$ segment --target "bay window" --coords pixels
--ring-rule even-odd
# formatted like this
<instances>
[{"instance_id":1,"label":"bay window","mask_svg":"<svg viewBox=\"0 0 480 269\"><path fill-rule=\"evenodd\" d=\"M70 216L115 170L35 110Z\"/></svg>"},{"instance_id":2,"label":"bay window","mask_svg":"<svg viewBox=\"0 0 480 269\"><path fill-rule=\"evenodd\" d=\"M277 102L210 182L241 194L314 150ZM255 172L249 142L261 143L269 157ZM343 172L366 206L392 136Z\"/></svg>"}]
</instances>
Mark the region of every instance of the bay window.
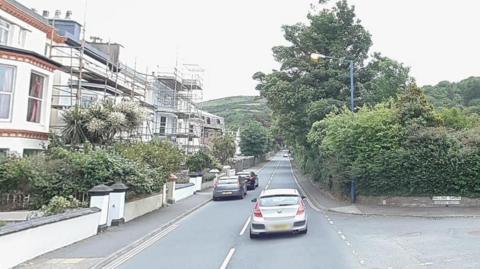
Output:
<instances>
[{"instance_id":1,"label":"bay window","mask_svg":"<svg viewBox=\"0 0 480 269\"><path fill-rule=\"evenodd\" d=\"M0 44L3 45L7 45L8 41L9 34L10 30L10 24L7 22L1 19L0 20Z\"/></svg>"},{"instance_id":2,"label":"bay window","mask_svg":"<svg viewBox=\"0 0 480 269\"><path fill-rule=\"evenodd\" d=\"M0 65L0 120L10 120L11 116L11 110L13 99L13 92L14 80L15 68L11 66L4 65Z\"/></svg>"},{"instance_id":3,"label":"bay window","mask_svg":"<svg viewBox=\"0 0 480 269\"><path fill-rule=\"evenodd\" d=\"M45 77L33 72L31 73L30 84L28 102L27 117L27 121L37 123L39 123L41 119L41 115L43 99L43 95L45 83Z\"/></svg>"}]
</instances>

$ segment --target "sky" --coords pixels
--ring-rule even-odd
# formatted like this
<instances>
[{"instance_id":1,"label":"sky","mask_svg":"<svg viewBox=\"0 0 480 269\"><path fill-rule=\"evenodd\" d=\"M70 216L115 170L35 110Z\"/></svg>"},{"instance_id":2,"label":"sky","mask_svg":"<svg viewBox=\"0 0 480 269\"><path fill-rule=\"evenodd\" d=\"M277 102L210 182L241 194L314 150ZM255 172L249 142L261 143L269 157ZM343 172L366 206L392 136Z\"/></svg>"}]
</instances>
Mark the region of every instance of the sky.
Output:
<instances>
[{"instance_id":1,"label":"sky","mask_svg":"<svg viewBox=\"0 0 480 269\"><path fill-rule=\"evenodd\" d=\"M126 63L147 72L174 67L176 63L199 64L205 69L205 81L204 100L237 95L256 95L255 82L251 78L256 71L268 72L280 66L273 59L271 48L276 45L286 45L281 29L282 25L306 21L306 15L316 0L167 0L154 1L150 0L16 0L27 6L39 10L49 10L52 15L56 9L63 11L73 10L73 18L86 26L86 37L99 36L105 41L122 43L121 59ZM480 76L480 37L478 33L480 1L468 0L449 1L445 0L349 0L356 8L356 13L363 25L372 35L373 45L371 52L377 51L410 67L412 75L419 85L435 84L443 80L458 81L470 76Z\"/></svg>"}]
</instances>

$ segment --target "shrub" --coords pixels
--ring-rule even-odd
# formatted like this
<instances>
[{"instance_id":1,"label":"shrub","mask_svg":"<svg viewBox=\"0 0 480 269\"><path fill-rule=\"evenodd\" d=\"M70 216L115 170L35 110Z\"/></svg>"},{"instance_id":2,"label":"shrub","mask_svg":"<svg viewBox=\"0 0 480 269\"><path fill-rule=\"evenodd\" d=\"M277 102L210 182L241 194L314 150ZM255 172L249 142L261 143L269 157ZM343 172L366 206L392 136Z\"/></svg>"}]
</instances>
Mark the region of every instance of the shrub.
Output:
<instances>
[{"instance_id":1,"label":"shrub","mask_svg":"<svg viewBox=\"0 0 480 269\"><path fill-rule=\"evenodd\" d=\"M49 202L47 205L42 206L41 210L44 214L45 215L53 215L63 213L69 209L81 207L84 206L78 200L71 196L67 197L58 196L54 196Z\"/></svg>"},{"instance_id":2,"label":"shrub","mask_svg":"<svg viewBox=\"0 0 480 269\"><path fill-rule=\"evenodd\" d=\"M207 153L207 152L203 151L199 151L187 158L186 164L188 168L191 172L200 172L208 168L218 167L218 165L212 156Z\"/></svg>"}]
</instances>

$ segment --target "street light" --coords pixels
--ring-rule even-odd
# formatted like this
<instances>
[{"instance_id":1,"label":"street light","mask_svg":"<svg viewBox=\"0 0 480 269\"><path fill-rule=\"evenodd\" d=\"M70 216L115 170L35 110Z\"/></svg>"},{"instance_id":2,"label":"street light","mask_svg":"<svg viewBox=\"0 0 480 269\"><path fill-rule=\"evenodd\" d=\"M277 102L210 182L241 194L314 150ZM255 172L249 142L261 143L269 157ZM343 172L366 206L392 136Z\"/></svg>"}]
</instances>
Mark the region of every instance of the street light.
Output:
<instances>
[{"instance_id":1,"label":"street light","mask_svg":"<svg viewBox=\"0 0 480 269\"><path fill-rule=\"evenodd\" d=\"M355 93L354 76L354 63L352 59L348 60L340 58L332 57L317 53L311 53L310 57L312 61L319 62L321 58L322 59L331 59L338 60L342 62L348 61L349 63L350 75L351 101L351 110L353 114L354 112L354 97ZM354 204L356 201L356 179L351 180L351 199Z\"/></svg>"},{"instance_id":2,"label":"street light","mask_svg":"<svg viewBox=\"0 0 480 269\"><path fill-rule=\"evenodd\" d=\"M354 64L353 60L349 60L333 57L328 56L318 53L311 53L310 57L312 61L319 62L321 58L322 59L331 59L338 60L342 62L347 61L349 62L350 75L350 79L351 99L351 111L354 112L354 106L355 108L354 99L355 92L354 77Z\"/></svg>"}]
</instances>

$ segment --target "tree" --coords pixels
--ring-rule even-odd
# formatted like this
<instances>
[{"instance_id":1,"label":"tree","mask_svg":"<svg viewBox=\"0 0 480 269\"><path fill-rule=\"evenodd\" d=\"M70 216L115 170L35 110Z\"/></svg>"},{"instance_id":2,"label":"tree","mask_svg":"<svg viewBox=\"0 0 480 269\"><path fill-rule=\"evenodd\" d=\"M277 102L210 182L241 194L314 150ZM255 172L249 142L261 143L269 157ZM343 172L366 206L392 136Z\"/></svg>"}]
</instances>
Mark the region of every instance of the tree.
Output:
<instances>
[{"instance_id":1,"label":"tree","mask_svg":"<svg viewBox=\"0 0 480 269\"><path fill-rule=\"evenodd\" d=\"M429 102L427 98L423 92L415 84L411 84L401 96L396 104L398 108L398 117L401 122L406 125L413 123L419 124L423 126L438 126L440 122L440 118L435 114L433 107Z\"/></svg>"},{"instance_id":2,"label":"tree","mask_svg":"<svg viewBox=\"0 0 480 269\"><path fill-rule=\"evenodd\" d=\"M409 76L409 68L398 62L387 57L382 56L380 53L375 53L372 60L368 64L365 70L366 75L368 80L367 81L360 90L362 96L359 105L364 104L374 105L382 102L397 96L400 92L406 88L408 82L411 80Z\"/></svg>"},{"instance_id":3,"label":"tree","mask_svg":"<svg viewBox=\"0 0 480 269\"><path fill-rule=\"evenodd\" d=\"M257 122L250 122L241 132L240 139L241 137L240 143L240 147L243 155L252 156L256 157L260 156L268 151L269 143L268 135L266 129Z\"/></svg>"},{"instance_id":4,"label":"tree","mask_svg":"<svg viewBox=\"0 0 480 269\"><path fill-rule=\"evenodd\" d=\"M229 135L224 135L226 136L218 136L213 139L212 153L214 157L218 159L222 164L225 164L228 159L233 157L235 153L236 149L236 147L235 142L233 137Z\"/></svg>"},{"instance_id":5,"label":"tree","mask_svg":"<svg viewBox=\"0 0 480 269\"><path fill-rule=\"evenodd\" d=\"M186 164L188 168L191 172L200 172L204 169L208 168L212 168L217 165L214 159L208 152L202 150L197 152L192 155L187 159Z\"/></svg>"}]
</instances>

